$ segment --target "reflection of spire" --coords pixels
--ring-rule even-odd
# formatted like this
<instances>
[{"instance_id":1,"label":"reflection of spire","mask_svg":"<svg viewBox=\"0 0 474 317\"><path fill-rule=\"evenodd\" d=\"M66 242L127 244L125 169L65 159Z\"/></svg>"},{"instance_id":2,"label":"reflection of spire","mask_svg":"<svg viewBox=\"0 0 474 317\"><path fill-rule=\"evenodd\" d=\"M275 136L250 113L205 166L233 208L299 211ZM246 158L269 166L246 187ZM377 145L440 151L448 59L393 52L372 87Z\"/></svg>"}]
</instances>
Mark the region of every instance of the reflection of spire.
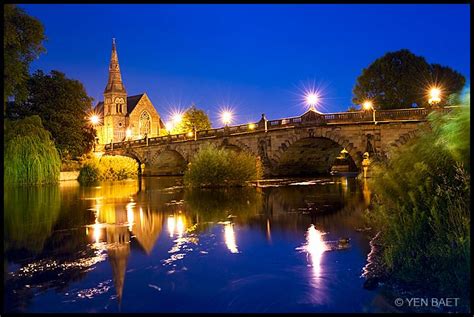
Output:
<instances>
[{"instance_id":1,"label":"reflection of spire","mask_svg":"<svg viewBox=\"0 0 474 317\"><path fill-rule=\"evenodd\" d=\"M128 257L130 253L130 235L128 230L126 226L116 225L109 225L107 228L107 248L110 262L112 267L114 283L118 299L119 305L121 304L126 269Z\"/></svg>"},{"instance_id":2,"label":"reflection of spire","mask_svg":"<svg viewBox=\"0 0 474 317\"><path fill-rule=\"evenodd\" d=\"M149 208L144 213L141 207L139 211L135 210L134 211L136 222L133 228L133 232L136 239L144 249L149 256L162 230L163 222L163 213L152 212Z\"/></svg>"}]
</instances>

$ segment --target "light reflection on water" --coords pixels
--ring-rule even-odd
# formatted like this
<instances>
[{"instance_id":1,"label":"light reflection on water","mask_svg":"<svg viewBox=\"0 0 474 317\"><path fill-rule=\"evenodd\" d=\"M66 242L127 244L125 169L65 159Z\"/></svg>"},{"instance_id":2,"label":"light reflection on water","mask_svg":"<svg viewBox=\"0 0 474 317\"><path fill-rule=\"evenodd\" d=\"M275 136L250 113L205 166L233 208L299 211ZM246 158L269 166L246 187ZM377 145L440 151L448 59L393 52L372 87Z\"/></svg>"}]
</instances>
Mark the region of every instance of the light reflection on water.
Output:
<instances>
[{"instance_id":1,"label":"light reflection on water","mask_svg":"<svg viewBox=\"0 0 474 317\"><path fill-rule=\"evenodd\" d=\"M369 304L371 296L360 289L360 270L363 266L368 249L367 239L354 230L361 221L364 197L358 183L354 179L336 178L330 180L293 181L300 186L236 189L213 191L186 191L179 185L180 179L168 178L146 178L139 181L126 181L114 184L104 183L96 187L69 186L62 188L60 197L61 211L51 230L40 237L46 246L41 250L18 249L14 245L24 245L11 240L16 237L6 235L8 263L20 263L21 269L9 273L7 284L11 300L6 307L12 311L109 311L120 307L121 311L210 311L259 311L264 307L284 311L340 311L363 310L362 305ZM355 242L348 251L332 254L325 238L335 240L349 234ZM348 292L361 292L361 298L344 308L337 305L331 306L327 298L336 298ZM40 295L54 287L60 282L64 287L51 293L57 302L67 302L69 306L47 305L51 298ZM51 271L52 261L61 267L63 273L53 279L46 274L35 273ZM19 292L11 293L12 289L24 289L29 284L28 291L36 294L33 300ZM156 291L157 286L164 301L158 303L148 289ZM109 285L103 281L111 277L114 283L114 296L110 298ZM231 287L233 279L239 276L239 281L248 281L239 288ZM36 269L27 277L21 275L22 270L36 266L42 269ZM265 306L254 298L265 301L265 291L273 296ZM229 296L243 301L243 305L230 304ZM14 220L6 222L10 233L17 224ZM111 299L122 304L115 307L108 304ZM341 281L340 276L346 276L350 282ZM148 306L137 305L148 299ZM74 301L69 301L72 293L77 297ZM319 298L308 301L308 295ZM88 273L96 267L97 274ZM84 257L91 261L84 265ZM106 258L110 266L103 266Z\"/></svg>"}]
</instances>

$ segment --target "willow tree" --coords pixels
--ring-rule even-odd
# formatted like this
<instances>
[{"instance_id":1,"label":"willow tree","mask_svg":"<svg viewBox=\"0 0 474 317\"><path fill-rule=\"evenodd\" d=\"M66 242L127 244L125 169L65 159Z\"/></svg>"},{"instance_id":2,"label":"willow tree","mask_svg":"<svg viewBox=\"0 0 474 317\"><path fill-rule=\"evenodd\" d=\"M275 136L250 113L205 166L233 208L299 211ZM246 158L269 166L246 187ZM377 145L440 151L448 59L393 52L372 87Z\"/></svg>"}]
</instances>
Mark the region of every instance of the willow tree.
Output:
<instances>
[{"instance_id":1,"label":"willow tree","mask_svg":"<svg viewBox=\"0 0 474 317\"><path fill-rule=\"evenodd\" d=\"M61 161L59 155L51 138L51 134L43 127L41 120L39 116L32 116L19 120L5 120L4 131L5 135L4 152L4 182L6 185L15 184L25 184L32 185L57 182L59 179Z\"/></svg>"}]
</instances>

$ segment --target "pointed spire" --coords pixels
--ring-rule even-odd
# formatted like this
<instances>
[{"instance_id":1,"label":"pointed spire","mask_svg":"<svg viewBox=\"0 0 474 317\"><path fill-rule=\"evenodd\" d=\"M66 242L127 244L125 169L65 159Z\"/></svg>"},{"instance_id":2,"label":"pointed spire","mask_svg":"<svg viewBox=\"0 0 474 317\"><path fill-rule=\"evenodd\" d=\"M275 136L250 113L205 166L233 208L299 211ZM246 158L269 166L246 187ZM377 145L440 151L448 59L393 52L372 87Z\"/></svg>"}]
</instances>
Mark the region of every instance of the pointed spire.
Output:
<instances>
[{"instance_id":1,"label":"pointed spire","mask_svg":"<svg viewBox=\"0 0 474 317\"><path fill-rule=\"evenodd\" d=\"M126 93L122 80L119 64L117 51L116 47L115 38L112 38L112 49L111 58L109 66L109 76L107 85L105 89L104 93L113 92L121 92Z\"/></svg>"}]
</instances>

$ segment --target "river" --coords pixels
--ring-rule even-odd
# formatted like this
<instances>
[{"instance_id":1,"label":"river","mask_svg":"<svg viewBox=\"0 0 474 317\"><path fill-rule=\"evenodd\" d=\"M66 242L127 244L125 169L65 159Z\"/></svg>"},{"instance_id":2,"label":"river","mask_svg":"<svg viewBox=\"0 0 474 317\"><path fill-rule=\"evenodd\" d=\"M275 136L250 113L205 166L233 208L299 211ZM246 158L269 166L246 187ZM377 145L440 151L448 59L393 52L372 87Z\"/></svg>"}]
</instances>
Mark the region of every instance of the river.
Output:
<instances>
[{"instance_id":1,"label":"river","mask_svg":"<svg viewBox=\"0 0 474 317\"><path fill-rule=\"evenodd\" d=\"M390 306L379 290L368 291L363 288L362 271L370 251L368 234L358 229L364 227L364 211L371 197L367 185L352 177L335 177L304 179L285 179L275 182L262 183L257 187L216 190L189 190L182 187L182 177L145 177L138 180L104 182L94 186L81 186L75 181L63 182L56 186L4 188L4 307L7 312L369 312L390 311Z\"/></svg>"}]
</instances>

